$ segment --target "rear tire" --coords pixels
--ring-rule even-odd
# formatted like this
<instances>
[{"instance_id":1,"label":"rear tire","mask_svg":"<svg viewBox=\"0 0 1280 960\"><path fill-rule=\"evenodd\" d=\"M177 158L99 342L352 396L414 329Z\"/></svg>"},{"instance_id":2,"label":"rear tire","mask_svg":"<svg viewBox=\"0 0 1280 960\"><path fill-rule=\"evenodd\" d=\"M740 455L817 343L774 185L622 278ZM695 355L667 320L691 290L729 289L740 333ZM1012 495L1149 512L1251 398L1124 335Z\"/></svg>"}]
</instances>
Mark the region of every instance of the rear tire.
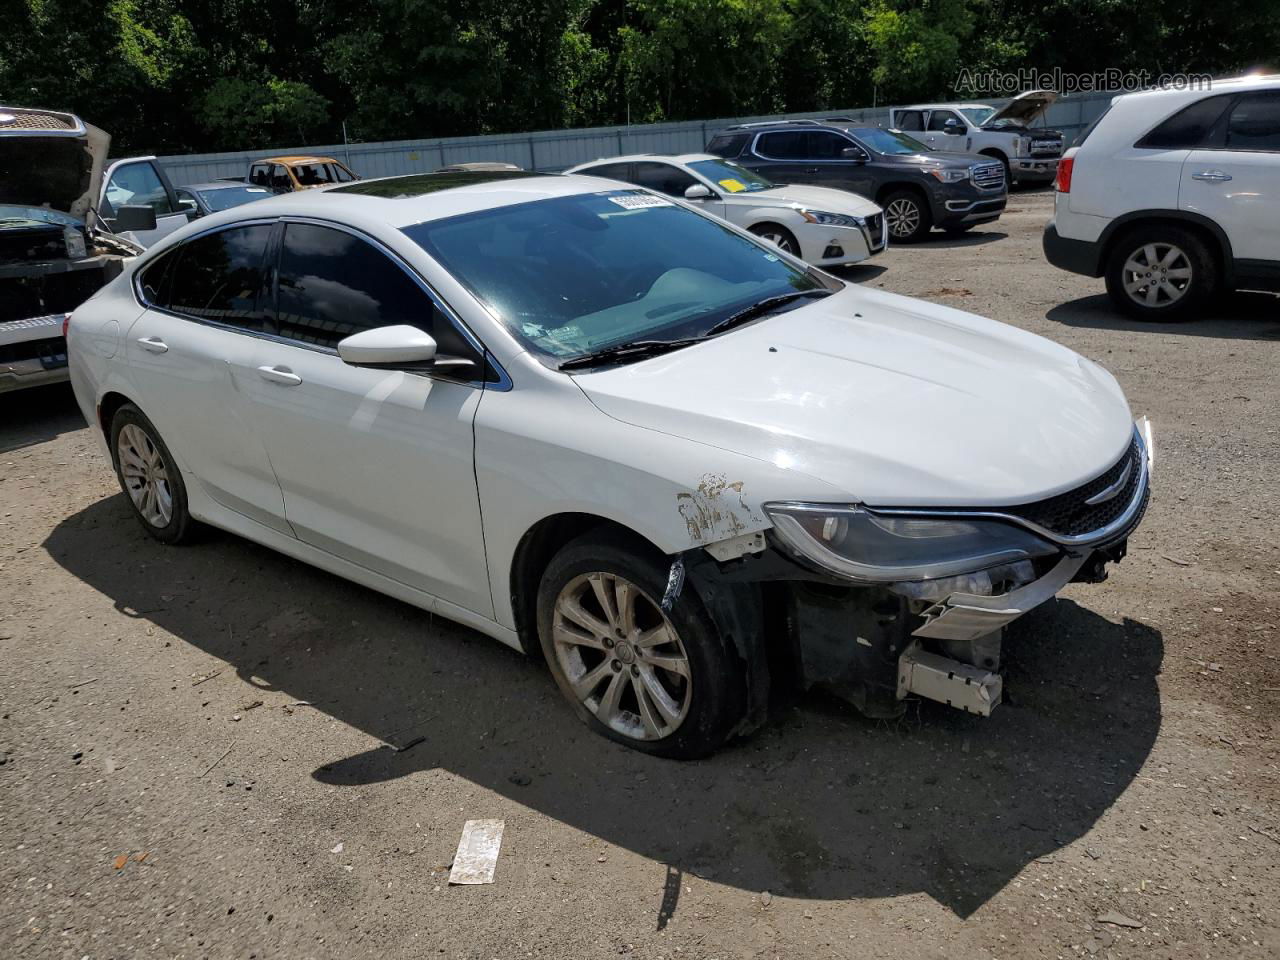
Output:
<instances>
[{"instance_id":1,"label":"rear tire","mask_svg":"<svg viewBox=\"0 0 1280 960\"><path fill-rule=\"evenodd\" d=\"M118 480L135 516L149 535L166 544L177 544L190 540L197 526L188 509L187 495L181 472L155 427L135 405L126 402L113 416L110 432L111 452Z\"/></svg>"},{"instance_id":2,"label":"rear tire","mask_svg":"<svg viewBox=\"0 0 1280 960\"><path fill-rule=\"evenodd\" d=\"M1215 258L1198 235L1181 227L1155 224L1130 230L1114 242L1108 257L1105 276L1107 291L1113 302L1121 311L1136 319L1149 322L1173 322L1193 319L1218 289L1219 273Z\"/></svg>"},{"instance_id":3,"label":"rear tire","mask_svg":"<svg viewBox=\"0 0 1280 960\"><path fill-rule=\"evenodd\" d=\"M912 243L917 242L927 236L932 226L932 218L927 204L922 195L912 190L897 190L884 197L881 204L884 209L891 241L899 243Z\"/></svg>"},{"instance_id":4,"label":"rear tire","mask_svg":"<svg viewBox=\"0 0 1280 960\"><path fill-rule=\"evenodd\" d=\"M565 546L552 560L542 578L537 601L538 638L557 685L582 720L598 734L642 752L671 759L694 759L708 755L724 743L746 711L746 683L742 660L726 644L691 584L687 584L667 612L660 605L667 587L669 563L643 541L615 534L588 533Z\"/></svg>"}]
</instances>

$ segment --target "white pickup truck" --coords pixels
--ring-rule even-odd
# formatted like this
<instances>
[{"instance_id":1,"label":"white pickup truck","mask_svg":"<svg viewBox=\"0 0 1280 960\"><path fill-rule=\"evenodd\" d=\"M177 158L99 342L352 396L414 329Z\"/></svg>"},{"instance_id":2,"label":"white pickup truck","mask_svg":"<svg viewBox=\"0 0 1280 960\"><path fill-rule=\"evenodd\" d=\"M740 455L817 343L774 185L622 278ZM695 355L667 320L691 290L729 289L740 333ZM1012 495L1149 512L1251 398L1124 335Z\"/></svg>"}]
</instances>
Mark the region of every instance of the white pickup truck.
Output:
<instances>
[{"instance_id":1,"label":"white pickup truck","mask_svg":"<svg viewBox=\"0 0 1280 960\"><path fill-rule=\"evenodd\" d=\"M0 392L67 379L64 322L70 312L121 272L125 263L162 237L188 222L189 208L181 203L155 157L136 157L105 163L111 137L74 115L46 110L0 106Z\"/></svg>"},{"instance_id":2,"label":"white pickup truck","mask_svg":"<svg viewBox=\"0 0 1280 960\"><path fill-rule=\"evenodd\" d=\"M1033 126L1058 96L1051 90L1033 90L1020 95L998 110L988 105L967 103L921 104L890 109L890 126L905 131L938 151L982 154L999 160L1004 164L1007 182L1049 182L1054 179L1063 149L1063 134L1059 131Z\"/></svg>"}]
</instances>

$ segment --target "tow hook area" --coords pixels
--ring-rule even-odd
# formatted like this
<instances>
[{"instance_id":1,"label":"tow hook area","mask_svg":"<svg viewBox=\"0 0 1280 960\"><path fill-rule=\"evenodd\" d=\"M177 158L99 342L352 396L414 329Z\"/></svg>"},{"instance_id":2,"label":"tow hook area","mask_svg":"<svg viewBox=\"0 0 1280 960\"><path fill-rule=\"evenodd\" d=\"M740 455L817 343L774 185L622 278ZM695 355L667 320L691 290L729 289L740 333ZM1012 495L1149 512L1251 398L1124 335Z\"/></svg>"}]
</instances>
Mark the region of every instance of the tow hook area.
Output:
<instances>
[{"instance_id":1,"label":"tow hook area","mask_svg":"<svg viewBox=\"0 0 1280 960\"><path fill-rule=\"evenodd\" d=\"M994 708L1000 703L1002 694L1002 678L997 673L923 650L918 643L913 643L903 654L899 661L897 697L902 700L909 694L914 694L981 716L989 716Z\"/></svg>"}]
</instances>

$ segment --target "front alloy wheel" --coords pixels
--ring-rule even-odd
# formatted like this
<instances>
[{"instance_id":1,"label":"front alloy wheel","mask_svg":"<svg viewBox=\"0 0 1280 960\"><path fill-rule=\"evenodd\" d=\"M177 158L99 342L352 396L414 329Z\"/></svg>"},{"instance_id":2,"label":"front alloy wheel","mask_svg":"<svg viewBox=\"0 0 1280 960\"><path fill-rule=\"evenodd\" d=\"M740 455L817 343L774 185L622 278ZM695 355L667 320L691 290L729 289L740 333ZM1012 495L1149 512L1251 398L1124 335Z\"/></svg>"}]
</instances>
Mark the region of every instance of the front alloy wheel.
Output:
<instances>
[{"instance_id":1,"label":"front alloy wheel","mask_svg":"<svg viewBox=\"0 0 1280 960\"><path fill-rule=\"evenodd\" d=\"M790 232L780 226L773 224L764 224L752 229L752 233L772 243L785 252L794 256L800 256L800 251L798 243Z\"/></svg>"},{"instance_id":2,"label":"front alloy wheel","mask_svg":"<svg viewBox=\"0 0 1280 960\"><path fill-rule=\"evenodd\" d=\"M594 572L576 577L563 587L556 601L552 630L556 660L580 702L603 724L625 737L640 740L659 740L675 732L688 715L692 691L689 660L679 636L656 602L628 579L604 572Z\"/></svg>"},{"instance_id":3,"label":"front alloy wheel","mask_svg":"<svg viewBox=\"0 0 1280 960\"><path fill-rule=\"evenodd\" d=\"M929 213L919 195L913 191L900 190L884 198L884 210L889 233L892 239L900 243L911 243L926 237L932 226Z\"/></svg>"},{"instance_id":4,"label":"front alloy wheel","mask_svg":"<svg viewBox=\"0 0 1280 960\"><path fill-rule=\"evenodd\" d=\"M601 529L583 534L560 549L543 572L536 599L537 638L555 682L580 719L599 734L638 751L675 759L691 759L707 755L722 745L741 721L747 708L748 671L758 669L732 639L722 635L692 581L686 581L665 610L659 601L666 593L672 561L640 537L620 530Z\"/></svg>"}]
</instances>

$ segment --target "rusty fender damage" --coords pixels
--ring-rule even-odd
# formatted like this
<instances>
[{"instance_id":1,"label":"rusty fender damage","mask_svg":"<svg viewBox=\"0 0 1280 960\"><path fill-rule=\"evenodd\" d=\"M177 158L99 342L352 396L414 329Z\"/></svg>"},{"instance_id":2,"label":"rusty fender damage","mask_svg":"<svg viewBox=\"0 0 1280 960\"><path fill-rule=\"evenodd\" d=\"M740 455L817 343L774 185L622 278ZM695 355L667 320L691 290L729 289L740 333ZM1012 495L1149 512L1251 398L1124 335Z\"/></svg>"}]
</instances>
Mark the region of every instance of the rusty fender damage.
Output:
<instances>
[{"instance_id":1,"label":"rusty fender damage","mask_svg":"<svg viewBox=\"0 0 1280 960\"><path fill-rule=\"evenodd\" d=\"M903 713L908 695L920 695L975 714L988 715L1001 699L1000 659L1004 625L1055 595L1069 581L1097 582L1105 577L1104 565L1124 557L1125 543L1083 557L1063 555L1034 563L1026 561L968 576L949 578L929 584L857 585L809 568L778 549L762 532L683 552L674 560L672 584L696 591L726 641L732 642L746 669L749 708L739 732L749 732L764 723L772 684L786 681L805 689L818 686L833 692L871 718L895 718Z\"/></svg>"}]
</instances>

